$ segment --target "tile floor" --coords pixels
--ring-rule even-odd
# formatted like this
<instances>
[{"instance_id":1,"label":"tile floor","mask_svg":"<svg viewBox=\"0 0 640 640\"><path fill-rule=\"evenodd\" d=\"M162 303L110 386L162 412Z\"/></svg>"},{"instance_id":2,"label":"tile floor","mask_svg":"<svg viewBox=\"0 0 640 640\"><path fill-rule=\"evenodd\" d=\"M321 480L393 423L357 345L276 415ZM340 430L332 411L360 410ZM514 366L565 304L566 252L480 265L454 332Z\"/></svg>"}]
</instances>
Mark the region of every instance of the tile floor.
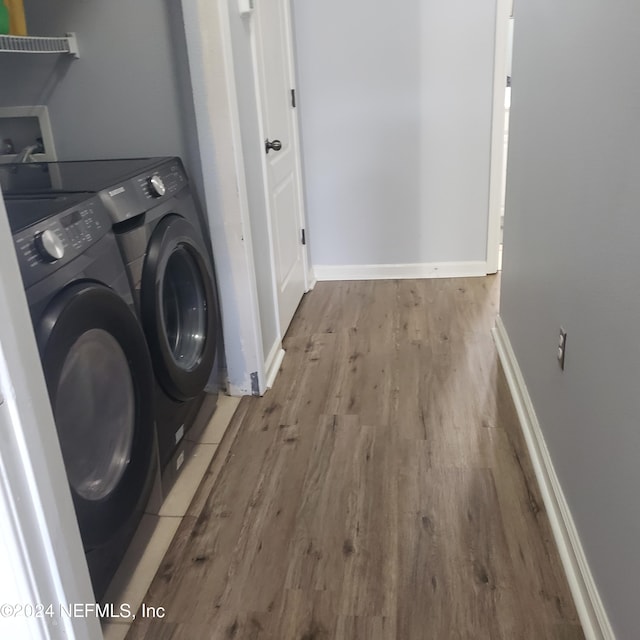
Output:
<instances>
[{"instance_id":1,"label":"tile floor","mask_svg":"<svg viewBox=\"0 0 640 640\"><path fill-rule=\"evenodd\" d=\"M108 590L104 601L114 604L114 611L120 611L120 604L128 604L132 612L137 611L141 604L172 540L210 463L239 403L239 398L221 395L218 401L216 412L198 440L189 457L181 474L157 514L149 513L144 515L138 530ZM131 619L112 619L103 625L104 640L124 640L129 630Z\"/></svg>"}]
</instances>

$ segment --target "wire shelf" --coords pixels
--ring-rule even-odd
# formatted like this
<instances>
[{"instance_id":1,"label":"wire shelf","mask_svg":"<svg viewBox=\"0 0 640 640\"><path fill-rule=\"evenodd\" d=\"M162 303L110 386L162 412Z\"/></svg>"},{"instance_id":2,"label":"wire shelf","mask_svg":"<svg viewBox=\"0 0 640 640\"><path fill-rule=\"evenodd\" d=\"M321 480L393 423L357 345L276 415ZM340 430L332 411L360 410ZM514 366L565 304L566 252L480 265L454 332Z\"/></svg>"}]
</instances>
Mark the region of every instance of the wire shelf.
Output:
<instances>
[{"instance_id":1,"label":"wire shelf","mask_svg":"<svg viewBox=\"0 0 640 640\"><path fill-rule=\"evenodd\" d=\"M0 52L6 53L11 52L16 53L63 54L69 54L78 57L78 49L75 34L69 33L62 37L17 36L5 35L0 35Z\"/></svg>"}]
</instances>

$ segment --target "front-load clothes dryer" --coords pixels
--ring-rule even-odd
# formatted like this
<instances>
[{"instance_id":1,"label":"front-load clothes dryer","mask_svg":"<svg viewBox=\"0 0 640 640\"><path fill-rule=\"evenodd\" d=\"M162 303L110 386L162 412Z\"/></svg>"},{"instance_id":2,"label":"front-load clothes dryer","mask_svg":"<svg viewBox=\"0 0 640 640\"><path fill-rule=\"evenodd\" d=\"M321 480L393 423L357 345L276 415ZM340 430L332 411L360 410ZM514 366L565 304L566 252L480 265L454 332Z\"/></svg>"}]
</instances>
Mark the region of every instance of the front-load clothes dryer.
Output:
<instances>
[{"instance_id":1,"label":"front-load clothes dryer","mask_svg":"<svg viewBox=\"0 0 640 640\"><path fill-rule=\"evenodd\" d=\"M138 297L139 312L153 361L157 383L156 396L156 417L160 458L165 492L170 487L183 461L190 438L186 437L198 417L199 424L207 424L200 415L206 397L209 414L216 406L211 401L217 390L209 384L217 374L216 360L220 353L221 333L217 291L213 263L207 240L206 227L196 206L180 161L172 157L100 192L102 200L111 212L115 231L134 291Z\"/></svg>"},{"instance_id":2,"label":"front-load clothes dryer","mask_svg":"<svg viewBox=\"0 0 640 640\"><path fill-rule=\"evenodd\" d=\"M194 423L207 424L201 413L214 410L218 379L217 360L221 352L220 316L214 270L206 223L195 202L181 161L177 158L144 158L136 159L0 165L0 179L4 193L37 195L88 192L96 194L109 212L114 232L126 265L138 312L152 357L156 381L154 404L164 488L168 490L184 459L188 441L195 436L185 437Z\"/></svg>"},{"instance_id":3,"label":"front-load clothes dryer","mask_svg":"<svg viewBox=\"0 0 640 640\"><path fill-rule=\"evenodd\" d=\"M140 315L151 354L157 381L156 416L161 467L171 476L182 465L183 439L194 422L204 399L204 391L211 376L218 351L219 337L218 307L214 275L205 244L200 233L184 214L187 203L179 195L146 212L143 225L133 228L126 228L118 233L140 303ZM187 202L191 197L185 193Z\"/></svg>"},{"instance_id":4,"label":"front-load clothes dryer","mask_svg":"<svg viewBox=\"0 0 640 640\"><path fill-rule=\"evenodd\" d=\"M96 599L101 600L136 529L149 498L157 470L157 451L153 409L153 375L151 361L144 334L133 308L133 297L108 212L98 198L84 195L6 201L10 225L39 349L65 467Z\"/></svg>"}]
</instances>

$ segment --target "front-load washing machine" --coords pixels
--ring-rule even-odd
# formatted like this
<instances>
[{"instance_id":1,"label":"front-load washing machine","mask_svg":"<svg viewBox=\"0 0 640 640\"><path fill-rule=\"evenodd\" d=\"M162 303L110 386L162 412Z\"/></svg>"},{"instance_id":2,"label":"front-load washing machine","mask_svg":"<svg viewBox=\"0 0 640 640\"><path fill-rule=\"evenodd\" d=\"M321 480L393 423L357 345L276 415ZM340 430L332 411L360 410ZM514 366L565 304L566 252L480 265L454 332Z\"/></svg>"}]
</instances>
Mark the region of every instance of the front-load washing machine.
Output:
<instances>
[{"instance_id":1,"label":"front-load washing machine","mask_svg":"<svg viewBox=\"0 0 640 640\"><path fill-rule=\"evenodd\" d=\"M8 216L45 375L61 449L96 599L100 601L133 535L149 499L158 463L153 407L153 376L151 360L143 331L134 310L132 293L108 212L98 198L84 194L31 199L6 200Z\"/></svg>"},{"instance_id":2,"label":"front-load washing machine","mask_svg":"<svg viewBox=\"0 0 640 640\"><path fill-rule=\"evenodd\" d=\"M96 194L110 213L111 221L128 273L151 354L156 378L155 407L159 450L165 494L181 467L190 438L187 434L194 423L204 425L215 407L218 378L217 359L221 353L221 336L217 291L206 223L195 203L181 161L177 158L144 158L136 159L0 165L0 178L5 194L40 194L90 192Z\"/></svg>"}]
</instances>

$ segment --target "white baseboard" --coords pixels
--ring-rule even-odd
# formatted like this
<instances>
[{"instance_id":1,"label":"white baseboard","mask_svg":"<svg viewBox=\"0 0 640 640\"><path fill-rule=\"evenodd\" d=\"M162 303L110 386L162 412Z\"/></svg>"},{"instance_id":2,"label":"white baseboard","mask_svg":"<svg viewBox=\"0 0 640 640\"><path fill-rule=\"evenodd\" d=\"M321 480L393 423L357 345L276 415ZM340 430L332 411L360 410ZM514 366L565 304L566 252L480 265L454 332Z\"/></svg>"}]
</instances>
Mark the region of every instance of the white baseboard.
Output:
<instances>
[{"instance_id":1,"label":"white baseboard","mask_svg":"<svg viewBox=\"0 0 640 640\"><path fill-rule=\"evenodd\" d=\"M317 279L313 267L309 266L307 270L307 287L305 293L313 290L317 282Z\"/></svg>"},{"instance_id":2,"label":"white baseboard","mask_svg":"<svg viewBox=\"0 0 640 640\"><path fill-rule=\"evenodd\" d=\"M397 279L449 278L462 277L474 277L487 275L487 263L483 261L468 261L462 262L400 264L352 265L317 265L312 268L317 281Z\"/></svg>"},{"instance_id":3,"label":"white baseboard","mask_svg":"<svg viewBox=\"0 0 640 640\"><path fill-rule=\"evenodd\" d=\"M584 631L587 640L616 640L589 567L570 511L558 479L521 371L502 320L498 316L493 334L497 349L509 386L517 412L561 559Z\"/></svg>"},{"instance_id":4,"label":"white baseboard","mask_svg":"<svg viewBox=\"0 0 640 640\"><path fill-rule=\"evenodd\" d=\"M228 395L235 397L239 397L248 396L252 395L251 387L247 385L239 385L229 382L227 390Z\"/></svg>"},{"instance_id":5,"label":"white baseboard","mask_svg":"<svg viewBox=\"0 0 640 640\"><path fill-rule=\"evenodd\" d=\"M280 341L277 341L271 350L265 362L266 382L265 391L272 387L285 354Z\"/></svg>"}]
</instances>

